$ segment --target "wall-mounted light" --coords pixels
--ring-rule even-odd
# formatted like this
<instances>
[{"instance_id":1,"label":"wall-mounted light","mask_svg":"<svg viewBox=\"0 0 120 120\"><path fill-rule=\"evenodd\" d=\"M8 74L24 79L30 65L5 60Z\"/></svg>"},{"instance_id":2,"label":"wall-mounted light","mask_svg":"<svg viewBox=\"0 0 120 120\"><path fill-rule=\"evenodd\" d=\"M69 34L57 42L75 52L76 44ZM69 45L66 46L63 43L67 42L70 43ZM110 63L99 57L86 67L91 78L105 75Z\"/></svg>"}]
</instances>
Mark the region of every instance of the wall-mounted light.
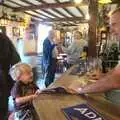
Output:
<instances>
[{"instance_id":1,"label":"wall-mounted light","mask_svg":"<svg viewBox=\"0 0 120 120\"><path fill-rule=\"evenodd\" d=\"M88 13L85 17L86 20L90 20L90 15Z\"/></svg>"},{"instance_id":2,"label":"wall-mounted light","mask_svg":"<svg viewBox=\"0 0 120 120\"><path fill-rule=\"evenodd\" d=\"M98 2L102 4L108 4L112 2L112 0L99 0Z\"/></svg>"},{"instance_id":3,"label":"wall-mounted light","mask_svg":"<svg viewBox=\"0 0 120 120\"><path fill-rule=\"evenodd\" d=\"M74 0L75 3L80 3L84 0Z\"/></svg>"}]
</instances>

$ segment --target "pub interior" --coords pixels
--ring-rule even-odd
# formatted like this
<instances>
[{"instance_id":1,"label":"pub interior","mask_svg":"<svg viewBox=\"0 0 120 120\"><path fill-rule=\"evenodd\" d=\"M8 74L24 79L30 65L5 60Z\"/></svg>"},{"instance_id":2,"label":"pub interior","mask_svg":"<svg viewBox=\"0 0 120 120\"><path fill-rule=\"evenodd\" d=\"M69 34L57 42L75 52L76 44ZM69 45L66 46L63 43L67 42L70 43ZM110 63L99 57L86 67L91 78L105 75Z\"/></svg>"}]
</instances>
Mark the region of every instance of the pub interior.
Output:
<instances>
[{"instance_id":1,"label":"pub interior","mask_svg":"<svg viewBox=\"0 0 120 120\"><path fill-rule=\"evenodd\" d=\"M25 63L31 66L33 70L33 81L39 89L39 95L33 99L33 97L30 101L33 107L36 118L32 118L26 117L24 112L23 117L16 117L16 111L15 106L16 98L23 98L18 95L14 99L9 90L9 96L5 95L8 99L8 109L6 118L2 118L0 114L0 120L69 120L120 120L120 71L118 76L114 77L110 71L113 71L120 62L120 37L115 35L111 34L110 17L113 11L120 7L120 0L0 0L0 34L6 35L14 45L21 59L21 63ZM105 92L102 88L104 88L105 84L111 84L111 86L115 86L108 81L102 86L100 81L107 77L109 71L112 77L110 79L118 79L118 86L113 89L107 89ZM95 92L90 89L91 91L87 91L92 83L96 85L97 81L101 85ZM50 46L45 48L45 44L50 44L55 47L51 50ZM79 92L83 88L88 92ZM55 78L53 71L55 66ZM48 62L53 60L55 61L48 64ZM18 81L13 80L15 85ZM50 41L50 43L45 43L45 41ZM52 41L53 34L54 30L54 37ZM0 91L0 97L1 95L2 91ZM1 104L4 102L0 100ZM53 81L49 81L53 78ZM88 85L88 88L84 87ZM45 59L45 54L47 56Z\"/></svg>"}]
</instances>

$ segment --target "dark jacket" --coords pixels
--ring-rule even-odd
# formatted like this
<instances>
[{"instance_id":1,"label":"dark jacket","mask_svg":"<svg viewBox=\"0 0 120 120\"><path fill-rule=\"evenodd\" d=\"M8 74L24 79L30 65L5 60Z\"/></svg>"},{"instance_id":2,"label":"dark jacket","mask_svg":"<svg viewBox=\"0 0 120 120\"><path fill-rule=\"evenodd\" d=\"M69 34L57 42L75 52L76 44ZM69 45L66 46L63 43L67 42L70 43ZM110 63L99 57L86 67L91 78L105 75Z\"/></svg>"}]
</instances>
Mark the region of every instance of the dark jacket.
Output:
<instances>
[{"instance_id":1,"label":"dark jacket","mask_svg":"<svg viewBox=\"0 0 120 120\"><path fill-rule=\"evenodd\" d=\"M4 34L0 33L0 120L7 120L8 110L8 97L10 94L10 90L13 84L13 80L11 78L9 74L9 71L10 67L20 61L20 57L17 52L14 46L7 36Z\"/></svg>"},{"instance_id":2,"label":"dark jacket","mask_svg":"<svg viewBox=\"0 0 120 120\"><path fill-rule=\"evenodd\" d=\"M53 58L52 57L52 50L54 49L55 45L56 44L51 44L50 40L47 38L44 40L43 47L43 64L46 71L49 65L50 65Z\"/></svg>"},{"instance_id":3,"label":"dark jacket","mask_svg":"<svg viewBox=\"0 0 120 120\"><path fill-rule=\"evenodd\" d=\"M7 36L3 34L0 33L0 71L2 72L2 76L0 78L0 89L7 89L8 86L8 92L9 90L12 86L13 81L12 80L10 76L9 75L9 68L13 65L20 61L20 57L17 52L14 46Z\"/></svg>"}]
</instances>

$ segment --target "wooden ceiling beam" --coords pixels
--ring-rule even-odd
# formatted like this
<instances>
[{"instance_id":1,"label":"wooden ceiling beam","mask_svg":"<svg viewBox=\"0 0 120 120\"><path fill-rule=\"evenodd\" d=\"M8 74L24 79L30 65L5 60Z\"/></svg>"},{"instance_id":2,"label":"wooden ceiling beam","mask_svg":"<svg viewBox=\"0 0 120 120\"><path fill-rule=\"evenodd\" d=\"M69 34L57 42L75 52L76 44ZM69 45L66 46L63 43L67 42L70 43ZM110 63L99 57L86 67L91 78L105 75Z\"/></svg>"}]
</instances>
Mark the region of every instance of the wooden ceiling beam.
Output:
<instances>
[{"instance_id":1,"label":"wooden ceiling beam","mask_svg":"<svg viewBox=\"0 0 120 120\"><path fill-rule=\"evenodd\" d=\"M57 24L63 27L74 26L78 26L74 24L69 24L63 23L61 24Z\"/></svg>"},{"instance_id":2,"label":"wooden ceiling beam","mask_svg":"<svg viewBox=\"0 0 120 120\"><path fill-rule=\"evenodd\" d=\"M73 23L70 23L67 25L72 26L79 26Z\"/></svg>"},{"instance_id":3,"label":"wooden ceiling beam","mask_svg":"<svg viewBox=\"0 0 120 120\"><path fill-rule=\"evenodd\" d=\"M42 21L40 22L62 22L75 21L79 21L81 23L88 23L88 20L86 20L82 17L68 17L66 18L59 18L58 20L58 18L50 20L51 19L45 19Z\"/></svg>"},{"instance_id":4,"label":"wooden ceiling beam","mask_svg":"<svg viewBox=\"0 0 120 120\"><path fill-rule=\"evenodd\" d=\"M17 7L13 10L17 12L20 11L34 10L41 9L46 9L59 8L71 7L75 7L83 5L85 5L85 3L83 3L83 2L79 4L75 4L74 2L66 2L62 3L52 3L48 4L48 3L41 5L35 5L27 6L23 7L25 6L21 7Z\"/></svg>"},{"instance_id":5,"label":"wooden ceiling beam","mask_svg":"<svg viewBox=\"0 0 120 120\"><path fill-rule=\"evenodd\" d=\"M57 9L53 8L52 10L60 15L64 17L68 17L66 15L61 12ZM44 4L46 4L48 3L42 0L38 0L36 1L40 2Z\"/></svg>"},{"instance_id":6,"label":"wooden ceiling beam","mask_svg":"<svg viewBox=\"0 0 120 120\"><path fill-rule=\"evenodd\" d=\"M43 18L36 15L30 14L32 13L25 12L24 13L37 18L39 19L43 19Z\"/></svg>"},{"instance_id":7,"label":"wooden ceiling beam","mask_svg":"<svg viewBox=\"0 0 120 120\"><path fill-rule=\"evenodd\" d=\"M66 16L58 10L57 9L53 9L53 10L62 16L66 17L68 16ZM19 6L20 6L22 5L11 0L7 0L10 2ZM38 16L37 16L27 12L23 12L31 16L33 15L33 17L35 17L39 18L40 17ZM42 0L41 1L37 0L39 2L43 2L41 3L46 4L46 2ZM41 17L40 18L41 19L45 19ZM13 7L12 9L14 9ZM58 16L58 18L59 18L59 17Z\"/></svg>"},{"instance_id":8,"label":"wooden ceiling beam","mask_svg":"<svg viewBox=\"0 0 120 120\"><path fill-rule=\"evenodd\" d=\"M67 8L63 8L67 13L73 17L76 17L74 14L70 12ZM58 0L54 0L58 3L62 3Z\"/></svg>"},{"instance_id":9,"label":"wooden ceiling beam","mask_svg":"<svg viewBox=\"0 0 120 120\"><path fill-rule=\"evenodd\" d=\"M65 11L73 17L76 17L76 15L75 15L70 11L66 8L64 8Z\"/></svg>"},{"instance_id":10,"label":"wooden ceiling beam","mask_svg":"<svg viewBox=\"0 0 120 120\"><path fill-rule=\"evenodd\" d=\"M2 6L12 9L13 9L15 8L3 3Z\"/></svg>"},{"instance_id":11,"label":"wooden ceiling beam","mask_svg":"<svg viewBox=\"0 0 120 120\"><path fill-rule=\"evenodd\" d=\"M40 19L45 19L36 15L30 14L32 13L25 12L24 13L29 15ZM11 0L6 0L8 1L19 6L23 6L22 5L16 2ZM14 9L14 7L11 7L11 9Z\"/></svg>"},{"instance_id":12,"label":"wooden ceiling beam","mask_svg":"<svg viewBox=\"0 0 120 120\"><path fill-rule=\"evenodd\" d=\"M40 15L41 15L50 19L52 19L52 18L44 14L34 10L32 11ZM30 2L25 0L21 0L21 1L30 5L35 5Z\"/></svg>"},{"instance_id":13,"label":"wooden ceiling beam","mask_svg":"<svg viewBox=\"0 0 120 120\"><path fill-rule=\"evenodd\" d=\"M85 17L85 16L82 10L78 7L76 7L76 8L83 17Z\"/></svg>"},{"instance_id":14,"label":"wooden ceiling beam","mask_svg":"<svg viewBox=\"0 0 120 120\"><path fill-rule=\"evenodd\" d=\"M64 17L68 17L63 13L61 12L57 9L53 8L52 10L59 14L60 15Z\"/></svg>"},{"instance_id":15,"label":"wooden ceiling beam","mask_svg":"<svg viewBox=\"0 0 120 120\"><path fill-rule=\"evenodd\" d=\"M44 10L41 10L44 12L54 17L59 17L55 15L48 11ZM20 0L30 5L34 5L34 4L30 2L25 0ZM45 15L41 13L34 10L34 12L38 12L37 13L42 15L45 16ZM46 17L48 17L47 15Z\"/></svg>"}]
</instances>

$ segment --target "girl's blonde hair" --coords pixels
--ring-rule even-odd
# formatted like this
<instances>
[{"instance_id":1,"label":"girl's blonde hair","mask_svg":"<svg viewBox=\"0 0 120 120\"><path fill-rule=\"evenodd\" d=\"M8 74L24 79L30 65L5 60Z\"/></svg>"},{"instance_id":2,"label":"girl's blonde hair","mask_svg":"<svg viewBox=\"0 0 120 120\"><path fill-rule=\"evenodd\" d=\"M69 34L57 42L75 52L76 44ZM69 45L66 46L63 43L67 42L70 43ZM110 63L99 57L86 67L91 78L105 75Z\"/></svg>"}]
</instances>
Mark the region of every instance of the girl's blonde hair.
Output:
<instances>
[{"instance_id":1,"label":"girl's blonde hair","mask_svg":"<svg viewBox=\"0 0 120 120\"><path fill-rule=\"evenodd\" d=\"M14 65L10 68L9 73L12 78L12 79L16 81L20 76L21 74L30 70L32 70L32 69L31 65L24 63L20 62Z\"/></svg>"}]
</instances>

